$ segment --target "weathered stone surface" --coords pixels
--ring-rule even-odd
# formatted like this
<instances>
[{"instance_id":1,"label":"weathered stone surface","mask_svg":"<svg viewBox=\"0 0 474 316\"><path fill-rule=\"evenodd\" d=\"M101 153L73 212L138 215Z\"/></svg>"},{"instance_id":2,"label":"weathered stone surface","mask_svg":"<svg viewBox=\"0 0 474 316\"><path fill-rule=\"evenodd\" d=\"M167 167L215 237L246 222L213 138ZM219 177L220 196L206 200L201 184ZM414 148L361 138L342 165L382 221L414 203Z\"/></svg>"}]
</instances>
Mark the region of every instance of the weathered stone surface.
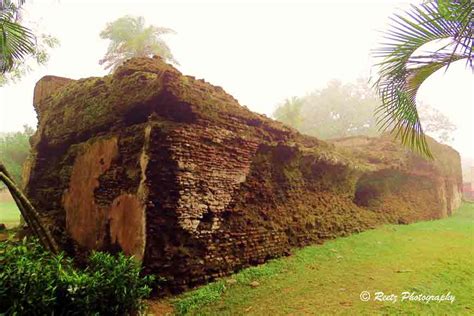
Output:
<instances>
[{"instance_id":1,"label":"weathered stone surface","mask_svg":"<svg viewBox=\"0 0 474 316\"><path fill-rule=\"evenodd\" d=\"M292 248L368 229L382 223L406 223L418 220L439 218L450 214L459 205L460 176L459 155L449 147L433 144L444 159L434 162L425 161L386 138L374 139L365 138L338 140L331 144L303 135L275 121L251 112L220 88L182 74L159 59L136 58L127 62L113 75L70 82L64 88L42 97L37 134L33 138L34 151L28 169L27 193L53 229L58 242L70 253L80 253L88 249L122 250L141 259L146 271L165 276L171 289L179 290L269 259L288 254Z\"/></svg>"},{"instance_id":2,"label":"weathered stone surface","mask_svg":"<svg viewBox=\"0 0 474 316\"><path fill-rule=\"evenodd\" d=\"M47 103L47 98L62 88L69 83L74 81L74 80L66 78L54 76L45 76L36 84L34 91L34 95L33 104L36 110L38 115L43 112L42 105L43 103Z\"/></svg>"},{"instance_id":3,"label":"weathered stone surface","mask_svg":"<svg viewBox=\"0 0 474 316\"><path fill-rule=\"evenodd\" d=\"M460 205L462 197L461 189L462 185L462 173L459 154L449 146L440 144L428 137L428 143L435 157L434 161L421 159L410 151L399 146L387 135L379 138L355 137L335 140L331 142L353 157L359 165L365 166L366 170L357 182L354 203L371 209L382 208L389 217L390 221L403 223L423 219L430 219L448 216Z\"/></svg>"}]
</instances>

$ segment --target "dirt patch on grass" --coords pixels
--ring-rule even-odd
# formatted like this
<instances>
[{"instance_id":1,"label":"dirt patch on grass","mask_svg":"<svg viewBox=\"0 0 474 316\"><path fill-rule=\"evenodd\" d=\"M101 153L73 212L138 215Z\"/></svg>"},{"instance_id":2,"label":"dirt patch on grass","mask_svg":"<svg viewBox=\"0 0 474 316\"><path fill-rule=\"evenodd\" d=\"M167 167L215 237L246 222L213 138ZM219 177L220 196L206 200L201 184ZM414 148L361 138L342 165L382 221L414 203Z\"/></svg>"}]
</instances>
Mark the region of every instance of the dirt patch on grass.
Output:
<instances>
[{"instance_id":1,"label":"dirt patch on grass","mask_svg":"<svg viewBox=\"0 0 474 316\"><path fill-rule=\"evenodd\" d=\"M148 307L147 314L151 315L160 316L170 316L175 314L173 306L169 303L163 301L153 300L146 300L146 302L145 302Z\"/></svg>"},{"instance_id":2,"label":"dirt patch on grass","mask_svg":"<svg viewBox=\"0 0 474 316\"><path fill-rule=\"evenodd\" d=\"M3 202L12 202L14 201L12 197L8 191L8 190L3 189L1 190L0 191L0 203Z\"/></svg>"}]
</instances>

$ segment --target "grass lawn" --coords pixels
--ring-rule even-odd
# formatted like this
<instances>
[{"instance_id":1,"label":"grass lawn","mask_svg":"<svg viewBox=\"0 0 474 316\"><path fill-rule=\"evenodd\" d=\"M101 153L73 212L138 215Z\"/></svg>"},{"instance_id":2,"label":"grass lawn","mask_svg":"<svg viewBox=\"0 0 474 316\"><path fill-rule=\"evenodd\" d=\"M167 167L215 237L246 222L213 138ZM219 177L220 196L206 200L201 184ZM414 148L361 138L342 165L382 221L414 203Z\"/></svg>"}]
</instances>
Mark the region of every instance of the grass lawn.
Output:
<instances>
[{"instance_id":1,"label":"grass lawn","mask_svg":"<svg viewBox=\"0 0 474 316\"><path fill-rule=\"evenodd\" d=\"M174 313L196 315L325 315L329 314L348 315L398 314L409 315L429 314L444 315L474 315L474 204L464 203L454 216L446 219L398 226L390 225L344 238L329 241L322 245L311 246L295 251L292 256L271 261L263 265L246 269L228 278L215 282L160 303L160 305L174 305ZM453 303L446 301L438 302L402 301L402 292L430 295L452 294L455 298ZM397 297L397 301L374 302L375 292L383 292L387 297L392 294ZM361 301L360 296L362 291L367 291L370 295L369 301ZM251 286L254 281L259 283Z\"/></svg>"},{"instance_id":2,"label":"grass lawn","mask_svg":"<svg viewBox=\"0 0 474 316\"><path fill-rule=\"evenodd\" d=\"M15 202L11 201L7 201L9 202L0 202L0 223L6 224L7 228L11 228L16 226L19 225L20 221L20 214Z\"/></svg>"}]
</instances>

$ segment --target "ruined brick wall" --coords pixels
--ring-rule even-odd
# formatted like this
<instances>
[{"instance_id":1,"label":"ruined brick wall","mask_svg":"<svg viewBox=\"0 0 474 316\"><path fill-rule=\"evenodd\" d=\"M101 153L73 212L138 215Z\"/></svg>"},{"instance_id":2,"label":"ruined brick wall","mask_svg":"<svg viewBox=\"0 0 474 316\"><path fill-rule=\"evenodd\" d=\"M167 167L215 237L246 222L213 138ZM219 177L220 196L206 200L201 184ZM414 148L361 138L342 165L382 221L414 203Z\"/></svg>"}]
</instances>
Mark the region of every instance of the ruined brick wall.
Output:
<instances>
[{"instance_id":1,"label":"ruined brick wall","mask_svg":"<svg viewBox=\"0 0 474 316\"><path fill-rule=\"evenodd\" d=\"M427 136L428 143L435 158L431 160L420 159L420 157L409 150L402 147L392 140L389 134L378 138L362 137L351 137L332 141L336 146L352 157L361 165L365 165L367 170L359 179L356 186L354 203L372 209L383 208L388 215L391 222L405 223L423 219L430 219L448 216L459 207L461 202L462 174L459 154L449 146L440 144Z\"/></svg>"},{"instance_id":2,"label":"ruined brick wall","mask_svg":"<svg viewBox=\"0 0 474 316\"><path fill-rule=\"evenodd\" d=\"M457 207L459 155L446 146L439 149L448 156L452 170L407 154L404 149L387 139L380 141L386 148L377 149L391 157L400 156L399 166L358 154L347 142L341 141L331 144L303 135L279 123L249 111L221 88L182 74L159 59L136 58L129 61L110 76L68 82L64 87L38 99L36 106L40 119L37 133L33 138L34 151L28 169L27 193L53 230L58 242L70 253L79 254L88 249L123 251L142 260L145 270L165 277L171 290L179 290L257 263L289 253L291 248L361 231L386 222L401 223L444 217ZM362 139L367 146L380 143L378 139ZM385 190L372 192L375 183L382 183ZM418 174L421 163L426 169L425 174ZM413 187L412 181L417 184L410 194L404 188Z\"/></svg>"}]
</instances>

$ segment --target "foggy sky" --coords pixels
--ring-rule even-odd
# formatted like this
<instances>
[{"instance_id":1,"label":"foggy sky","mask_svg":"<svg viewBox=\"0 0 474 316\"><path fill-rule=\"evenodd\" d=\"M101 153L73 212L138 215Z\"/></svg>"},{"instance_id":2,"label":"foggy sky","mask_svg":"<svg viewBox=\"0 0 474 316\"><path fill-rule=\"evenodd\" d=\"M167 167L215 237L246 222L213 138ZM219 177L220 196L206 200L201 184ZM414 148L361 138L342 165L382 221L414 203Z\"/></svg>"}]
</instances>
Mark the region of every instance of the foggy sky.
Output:
<instances>
[{"instance_id":1,"label":"foggy sky","mask_svg":"<svg viewBox=\"0 0 474 316\"><path fill-rule=\"evenodd\" d=\"M147 23L174 29L178 34L164 37L175 57L181 63L177 68L185 74L204 79L212 84L221 86L253 111L270 115L278 103L291 96L302 96L318 88L322 88L332 79L350 82L362 77L369 77L373 63L369 53L381 39L380 31L386 29L389 16L397 10L417 1L290 1L118 1L29 0L25 6L25 18L30 18L37 21L41 31L55 35L61 42L61 46L51 51L51 60L46 66L38 68L19 83L0 88L0 132L20 130L23 124L36 125L36 116L32 104L34 83L44 75L49 74L77 79L92 76L101 76L107 74L97 62L105 53L108 43L98 37L105 24L126 14L144 16ZM474 157L474 84L471 72L462 63L451 67L447 73L438 73L424 84L419 93L419 100L438 109L449 117L458 127L453 145L464 156Z\"/></svg>"}]
</instances>

